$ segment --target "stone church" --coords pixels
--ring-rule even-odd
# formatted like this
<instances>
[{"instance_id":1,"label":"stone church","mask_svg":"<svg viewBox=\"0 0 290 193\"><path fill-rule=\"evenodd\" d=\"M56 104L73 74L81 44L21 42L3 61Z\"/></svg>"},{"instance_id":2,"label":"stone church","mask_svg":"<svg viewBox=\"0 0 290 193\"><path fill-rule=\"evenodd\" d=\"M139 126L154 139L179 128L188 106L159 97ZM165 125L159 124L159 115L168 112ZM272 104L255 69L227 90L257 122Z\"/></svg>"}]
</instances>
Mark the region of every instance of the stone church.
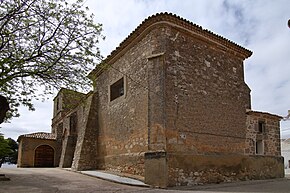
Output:
<instances>
[{"instance_id":1,"label":"stone church","mask_svg":"<svg viewBox=\"0 0 290 193\"><path fill-rule=\"evenodd\" d=\"M284 177L283 159L280 148L280 121L282 117L268 113L251 110L250 89L244 80L244 60L251 56L252 52L231 41L178 16L168 13L160 13L147 18L100 64L88 75L93 82L93 91L85 94L62 88L55 98L51 133L34 133L20 136L18 167L45 167L52 166L71 169L76 171L85 170L104 170L124 175L137 176L149 185L162 187L227 182L242 180L277 178Z\"/></svg>"}]
</instances>

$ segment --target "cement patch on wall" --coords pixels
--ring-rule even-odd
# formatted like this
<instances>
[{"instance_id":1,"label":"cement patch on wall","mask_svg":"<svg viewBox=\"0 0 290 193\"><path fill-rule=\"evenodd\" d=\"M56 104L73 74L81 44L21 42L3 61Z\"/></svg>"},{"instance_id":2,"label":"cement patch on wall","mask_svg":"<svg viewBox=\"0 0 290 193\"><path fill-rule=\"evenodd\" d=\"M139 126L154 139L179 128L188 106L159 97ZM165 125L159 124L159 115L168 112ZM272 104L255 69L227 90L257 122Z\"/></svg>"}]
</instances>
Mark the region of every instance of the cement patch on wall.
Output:
<instances>
[{"instance_id":1,"label":"cement patch on wall","mask_svg":"<svg viewBox=\"0 0 290 193\"><path fill-rule=\"evenodd\" d=\"M152 186L164 188L167 187L168 179L166 152L146 152L145 155L145 183L150 185Z\"/></svg>"}]
</instances>

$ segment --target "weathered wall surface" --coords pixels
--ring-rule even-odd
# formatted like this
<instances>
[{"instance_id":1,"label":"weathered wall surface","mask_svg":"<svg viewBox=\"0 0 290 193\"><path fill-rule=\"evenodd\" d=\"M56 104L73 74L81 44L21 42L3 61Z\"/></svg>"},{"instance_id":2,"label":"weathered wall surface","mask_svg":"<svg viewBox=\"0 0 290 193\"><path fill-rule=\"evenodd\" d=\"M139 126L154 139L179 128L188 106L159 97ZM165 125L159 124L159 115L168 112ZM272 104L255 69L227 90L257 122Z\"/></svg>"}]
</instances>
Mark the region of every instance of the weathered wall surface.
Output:
<instances>
[{"instance_id":1,"label":"weathered wall surface","mask_svg":"<svg viewBox=\"0 0 290 193\"><path fill-rule=\"evenodd\" d=\"M61 124L65 118L69 116L68 114L72 111L79 106L86 97L86 94L81 93L67 89L62 88L54 99L53 113L52 126L52 133L57 133L59 128L59 124ZM63 130L61 133L62 134Z\"/></svg>"},{"instance_id":2,"label":"weathered wall surface","mask_svg":"<svg viewBox=\"0 0 290 193\"><path fill-rule=\"evenodd\" d=\"M54 150L54 166L58 166L59 160L60 154L59 156L59 151L57 151L59 148L59 144L54 140L35 139L31 138L21 138L19 145L20 148L19 149L18 155L19 155L17 163L18 168L19 167L34 167L34 163L35 149L39 146L43 145L47 145L51 146Z\"/></svg>"},{"instance_id":3,"label":"weathered wall surface","mask_svg":"<svg viewBox=\"0 0 290 193\"><path fill-rule=\"evenodd\" d=\"M167 159L166 152L162 151L158 151L160 152L149 152L145 153L145 183L149 184L152 186L157 187L164 188L168 186L168 172Z\"/></svg>"},{"instance_id":4,"label":"weathered wall surface","mask_svg":"<svg viewBox=\"0 0 290 193\"><path fill-rule=\"evenodd\" d=\"M226 182L230 182L244 180L256 180L261 179L280 178L284 177L283 157L263 156L255 156L231 155L217 156L189 155L185 155L169 154L167 160L168 158L168 169L169 179L168 186L193 185Z\"/></svg>"},{"instance_id":5,"label":"weathered wall surface","mask_svg":"<svg viewBox=\"0 0 290 193\"><path fill-rule=\"evenodd\" d=\"M68 153L72 147L69 147L68 145L69 127L69 117L66 116L59 120L54 125L55 128L54 131L57 135L56 135L61 144L61 149L59 149L61 155L60 158L59 167L63 168L67 167L67 163L70 156ZM60 97L60 94L57 96ZM62 105L61 103L60 105Z\"/></svg>"},{"instance_id":6,"label":"weathered wall surface","mask_svg":"<svg viewBox=\"0 0 290 193\"><path fill-rule=\"evenodd\" d=\"M258 139L259 140L263 141L263 155L272 156L281 156L281 152L280 131L280 120L277 116L269 115L268 113L248 112L247 116L247 120L246 124L247 128L247 134L246 145L245 154L252 155L256 155L256 150L255 143ZM263 132L259 132L258 127L258 123L262 121L265 125L264 131Z\"/></svg>"},{"instance_id":7,"label":"weathered wall surface","mask_svg":"<svg viewBox=\"0 0 290 193\"><path fill-rule=\"evenodd\" d=\"M103 169L118 172L122 172L145 177L145 182L159 187L227 182L241 180L283 177L283 159L280 155L279 119L266 116L258 117L246 115L246 109L251 109L250 98L250 90L244 81L243 59L252 53L218 36L212 35L182 19L173 17L165 14L168 19L158 18L152 23L144 22L143 26L137 28L102 64L98 65L90 75L94 83L94 91L86 95L79 93L72 97L60 92L55 99L52 132L57 134L57 142L62 141L62 153L60 167L70 167L74 170ZM254 140L263 139L265 154L256 157ZM256 124L262 118L267 124L266 133L257 134ZM72 116L77 119L72 121ZM113 91L113 87L118 89Z\"/></svg>"},{"instance_id":8,"label":"weathered wall surface","mask_svg":"<svg viewBox=\"0 0 290 193\"><path fill-rule=\"evenodd\" d=\"M65 136L62 142L62 147L60 160L59 167L64 168L70 168L72 165L72 163L74 156L75 149L76 145L77 137L75 136Z\"/></svg>"},{"instance_id":9,"label":"weathered wall surface","mask_svg":"<svg viewBox=\"0 0 290 193\"><path fill-rule=\"evenodd\" d=\"M167 27L162 30L163 35L167 37L167 46L165 59L166 65L165 85L166 107L166 120L167 152L188 152L200 155L223 154L244 154L246 131L245 125L246 119L246 108L250 107L249 87L244 83L243 66L243 59L233 54L229 48L221 48L215 44L196 35L173 27Z\"/></svg>"},{"instance_id":10,"label":"weathered wall surface","mask_svg":"<svg viewBox=\"0 0 290 193\"><path fill-rule=\"evenodd\" d=\"M245 156L246 140L246 109L250 108L250 91L244 80L243 58L239 57L228 50L221 49L216 45L183 31L165 25L159 28L161 39L160 43L164 45L164 54L158 56L149 61L154 64L158 64L160 70L165 72L152 74L160 86L159 90L163 91L164 101L159 99L159 108L153 107L162 113L156 121L159 126L149 131L149 144L150 150L164 149L168 155L167 160L169 185L190 185L202 183L215 183L238 180L271 178L283 176L282 157L267 157L263 156L251 157ZM265 155L278 156L279 146L276 142L279 125L277 121L268 120L268 133L265 139ZM159 81L160 77L164 77L163 81ZM156 145L152 145L155 137ZM150 175L146 173L145 180ZM149 102L149 115L150 113L150 100Z\"/></svg>"},{"instance_id":11,"label":"weathered wall surface","mask_svg":"<svg viewBox=\"0 0 290 193\"><path fill-rule=\"evenodd\" d=\"M98 110L97 112L98 104L98 96L95 94L90 94L87 98L83 108L79 108L84 110L82 116L78 118L79 122L79 127L78 131L76 147L75 146L74 156L72 164L72 170L85 170L96 169L96 155L97 145L98 123Z\"/></svg>"},{"instance_id":12,"label":"weathered wall surface","mask_svg":"<svg viewBox=\"0 0 290 193\"><path fill-rule=\"evenodd\" d=\"M77 138L79 133L85 131L84 120L84 116L85 94L73 91L66 89L61 89L57 95L54 100L54 116L52 120L52 133L55 133L58 143L61 144L60 148L57 150L60 155L60 160L59 167L71 167L74 156Z\"/></svg>"},{"instance_id":13,"label":"weathered wall surface","mask_svg":"<svg viewBox=\"0 0 290 193\"><path fill-rule=\"evenodd\" d=\"M148 78L149 76L148 86L149 90L148 97L148 147L150 151L156 150L154 151L166 150L166 139L165 116L165 108L164 85L165 80L164 67L164 59L163 52L159 52L160 56L151 58L149 58L148 63Z\"/></svg>"},{"instance_id":14,"label":"weathered wall surface","mask_svg":"<svg viewBox=\"0 0 290 193\"><path fill-rule=\"evenodd\" d=\"M97 165L99 169L105 169L112 172L128 174L135 175L140 177L144 176L144 154L145 153L142 152L138 153L127 153L119 155L114 155L110 156L110 155L102 157L99 156L97 160Z\"/></svg>"},{"instance_id":15,"label":"weathered wall surface","mask_svg":"<svg viewBox=\"0 0 290 193\"><path fill-rule=\"evenodd\" d=\"M81 102L78 107L77 107L70 112L66 114L66 115L62 120L61 124L57 123L63 126L63 131L61 135L61 143L62 145L60 163L59 167L70 167L72 166L72 162L74 158L77 141L77 139L81 132L85 132L84 120L84 116L85 108L84 106L85 102Z\"/></svg>"},{"instance_id":16,"label":"weathered wall surface","mask_svg":"<svg viewBox=\"0 0 290 193\"><path fill-rule=\"evenodd\" d=\"M95 87L99 97L98 119L99 119L98 153L98 167L103 169L118 170L124 172L128 172L133 174L144 175L144 164L138 164L144 162L144 154L148 149L148 124L156 125L148 120L148 113L149 103L148 98L160 90L159 82L151 83L157 79L148 79L148 69L151 64L146 57L150 57L158 49L159 41L156 37L158 30L151 30L146 36L141 39L135 39L131 48L120 53L123 56L112 62L111 67L100 75L95 82ZM112 101L109 98L109 93L110 85L124 77L125 88L124 95ZM133 170L129 169L134 167L137 169ZM149 116L154 116L154 112ZM152 97L149 101L153 102ZM150 66L154 68L159 66Z\"/></svg>"}]
</instances>

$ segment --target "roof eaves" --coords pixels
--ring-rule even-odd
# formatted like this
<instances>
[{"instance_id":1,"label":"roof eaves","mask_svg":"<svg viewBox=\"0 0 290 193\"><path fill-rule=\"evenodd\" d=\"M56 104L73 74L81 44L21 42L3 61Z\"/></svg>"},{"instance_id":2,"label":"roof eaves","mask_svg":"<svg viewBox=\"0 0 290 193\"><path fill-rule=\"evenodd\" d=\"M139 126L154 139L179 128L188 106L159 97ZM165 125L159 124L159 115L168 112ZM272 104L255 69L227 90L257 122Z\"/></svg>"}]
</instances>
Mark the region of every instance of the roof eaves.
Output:
<instances>
[{"instance_id":1,"label":"roof eaves","mask_svg":"<svg viewBox=\"0 0 290 193\"><path fill-rule=\"evenodd\" d=\"M37 133L24 134L19 136L17 140L18 141L20 141L21 138L26 138L39 139L52 140L56 140L56 138L55 134L51 133L39 132L35 132Z\"/></svg>"},{"instance_id":2,"label":"roof eaves","mask_svg":"<svg viewBox=\"0 0 290 193\"><path fill-rule=\"evenodd\" d=\"M269 113L267 112L263 112L250 110L250 111L247 112L248 115L254 114L259 115L261 114L266 115L271 117L276 118L280 120L284 119L283 118L283 117L278 115Z\"/></svg>"},{"instance_id":3,"label":"roof eaves","mask_svg":"<svg viewBox=\"0 0 290 193\"><path fill-rule=\"evenodd\" d=\"M175 14L170 13L166 12L163 12L150 16L147 18L138 26L112 51L100 64L96 66L96 68L89 73L90 78L94 75L97 76L107 69L104 65L110 65L110 61L122 50L128 45L137 37L147 28L157 22L164 21L170 22L182 27L195 31L198 34L220 44L231 48L241 55L246 59L252 55L251 51L239 45L232 41L212 32L206 29L204 29L200 26Z\"/></svg>"}]
</instances>

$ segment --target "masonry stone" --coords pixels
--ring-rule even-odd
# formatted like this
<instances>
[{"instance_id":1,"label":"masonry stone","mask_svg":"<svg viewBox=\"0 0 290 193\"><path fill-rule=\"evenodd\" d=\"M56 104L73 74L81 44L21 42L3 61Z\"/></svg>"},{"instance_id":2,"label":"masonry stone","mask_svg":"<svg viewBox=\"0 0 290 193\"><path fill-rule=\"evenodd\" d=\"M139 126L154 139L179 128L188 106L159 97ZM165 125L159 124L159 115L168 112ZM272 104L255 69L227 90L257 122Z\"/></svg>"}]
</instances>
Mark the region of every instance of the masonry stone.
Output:
<instances>
[{"instance_id":1,"label":"masonry stone","mask_svg":"<svg viewBox=\"0 0 290 193\"><path fill-rule=\"evenodd\" d=\"M186 186L257 179L279 178L284 176L283 163L280 147L280 129L279 122L282 117L264 112L251 111L250 89L244 79L244 60L251 56L252 52L226 39L175 15L164 13L160 13L148 18L139 26L104 60L88 75L93 83L93 91L85 94L65 89L60 90L54 101L54 116L52 122L52 131L55 135L60 148L59 167L70 167L74 170L104 170L125 175L138 176L153 187Z\"/></svg>"}]
</instances>

